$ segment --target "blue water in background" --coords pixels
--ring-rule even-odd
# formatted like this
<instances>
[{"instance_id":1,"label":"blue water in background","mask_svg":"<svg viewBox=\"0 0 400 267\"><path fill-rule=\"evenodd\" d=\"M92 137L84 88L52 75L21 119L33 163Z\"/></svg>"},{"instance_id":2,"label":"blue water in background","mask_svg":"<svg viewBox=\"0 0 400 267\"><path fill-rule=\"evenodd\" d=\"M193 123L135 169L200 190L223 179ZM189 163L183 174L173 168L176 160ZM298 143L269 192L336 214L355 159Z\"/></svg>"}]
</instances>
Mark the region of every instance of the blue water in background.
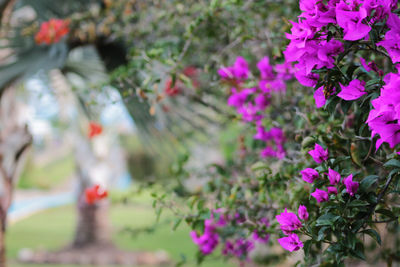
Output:
<instances>
[{"instance_id":1,"label":"blue water in background","mask_svg":"<svg viewBox=\"0 0 400 267\"><path fill-rule=\"evenodd\" d=\"M35 198L23 200L24 201L13 202L8 211L8 215L12 217L20 217L29 214L55 207L67 205L76 202L77 197L75 192L71 191L72 192L68 192L50 196L40 196ZM117 181L113 189L122 191L128 188L132 184L132 180L130 174L126 171Z\"/></svg>"}]
</instances>

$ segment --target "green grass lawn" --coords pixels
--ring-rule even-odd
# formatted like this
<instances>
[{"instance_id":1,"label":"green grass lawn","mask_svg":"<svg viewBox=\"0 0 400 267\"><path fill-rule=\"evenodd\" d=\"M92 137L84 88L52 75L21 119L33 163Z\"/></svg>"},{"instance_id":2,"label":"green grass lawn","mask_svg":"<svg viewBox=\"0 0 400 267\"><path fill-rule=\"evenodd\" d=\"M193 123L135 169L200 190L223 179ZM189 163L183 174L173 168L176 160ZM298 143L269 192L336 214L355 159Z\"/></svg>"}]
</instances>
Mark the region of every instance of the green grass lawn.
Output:
<instances>
[{"instance_id":1,"label":"green grass lawn","mask_svg":"<svg viewBox=\"0 0 400 267\"><path fill-rule=\"evenodd\" d=\"M49 189L63 182L74 173L75 169L74 155L70 154L63 157L55 160L51 162L44 166L36 166L31 163L27 165L19 180L18 184L18 188L25 189L33 188L42 189Z\"/></svg>"},{"instance_id":2,"label":"green grass lawn","mask_svg":"<svg viewBox=\"0 0 400 267\"><path fill-rule=\"evenodd\" d=\"M113 239L117 245L123 249L132 250L147 250L151 251L164 250L168 252L171 258L177 261L181 258L181 253L186 255L188 262L185 266L195 266L194 257L197 248L192 242L189 236L189 229L183 223L176 231L172 231L171 223L162 223L168 221L169 215L162 216L160 225L154 233L142 233L133 238L129 233L121 231L124 227L139 228L148 227L153 225L155 221L155 216L154 212L150 206L141 204L119 205L112 206L110 214L114 232ZM76 215L73 205L59 208L52 209L39 213L12 225L8 228L7 239L7 253L11 263L10 267L40 267L35 265L26 265L15 263L15 259L20 249L27 248L57 250L67 244L72 239ZM236 265L227 263L222 260L207 261L201 266L210 267L227 267ZM73 266L61 265L64 267L71 267Z\"/></svg>"}]
</instances>

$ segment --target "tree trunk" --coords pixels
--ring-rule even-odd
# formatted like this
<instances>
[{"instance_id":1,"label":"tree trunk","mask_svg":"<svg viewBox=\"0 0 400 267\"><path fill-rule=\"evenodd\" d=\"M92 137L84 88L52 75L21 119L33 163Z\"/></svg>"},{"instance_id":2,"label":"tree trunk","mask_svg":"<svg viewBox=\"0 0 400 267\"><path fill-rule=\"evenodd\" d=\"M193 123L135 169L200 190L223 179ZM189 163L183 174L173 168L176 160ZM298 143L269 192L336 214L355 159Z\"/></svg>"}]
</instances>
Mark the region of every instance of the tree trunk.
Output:
<instances>
[{"instance_id":1,"label":"tree trunk","mask_svg":"<svg viewBox=\"0 0 400 267\"><path fill-rule=\"evenodd\" d=\"M88 204L85 199L85 189L87 186L88 179L82 177L79 179L80 187L79 185L80 191L77 206L77 224L75 232L75 236L72 245L73 248L79 248L93 246L98 246L111 245L110 230L108 214L109 208L109 204L108 200L102 200L93 204ZM79 177L84 175L78 167Z\"/></svg>"},{"instance_id":2,"label":"tree trunk","mask_svg":"<svg viewBox=\"0 0 400 267\"><path fill-rule=\"evenodd\" d=\"M78 208L78 219L75 236L72 246L76 248L91 246L106 245L110 245L108 217L108 201L104 200L95 204L90 205L83 201L79 201Z\"/></svg>"},{"instance_id":3,"label":"tree trunk","mask_svg":"<svg viewBox=\"0 0 400 267\"><path fill-rule=\"evenodd\" d=\"M3 216L3 213L0 219L0 267L6 267L6 253L5 236L5 230L6 216Z\"/></svg>"},{"instance_id":4,"label":"tree trunk","mask_svg":"<svg viewBox=\"0 0 400 267\"><path fill-rule=\"evenodd\" d=\"M32 143L32 137L27 128L24 120L21 116L24 111L21 112L20 107L16 100L14 88L6 88L2 93L0 101L0 187L0 267L6 267L5 240L7 216L7 212L11 204L13 195L14 187L25 164L26 158Z\"/></svg>"}]
</instances>

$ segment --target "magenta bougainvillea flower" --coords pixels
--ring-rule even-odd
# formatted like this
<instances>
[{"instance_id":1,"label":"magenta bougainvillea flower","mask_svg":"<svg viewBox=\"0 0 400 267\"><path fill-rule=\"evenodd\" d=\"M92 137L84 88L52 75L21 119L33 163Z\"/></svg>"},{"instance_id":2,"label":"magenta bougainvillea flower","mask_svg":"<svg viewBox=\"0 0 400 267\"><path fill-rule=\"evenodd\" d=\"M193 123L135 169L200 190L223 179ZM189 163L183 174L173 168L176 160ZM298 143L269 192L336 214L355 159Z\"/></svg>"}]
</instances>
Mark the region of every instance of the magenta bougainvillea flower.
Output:
<instances>
[{"instance_id":1,"label":"magenta bougainvillea flower","mask_svg":"<svg viewBox=\"0 0 400 267\"><path fill-rule=\"evenodd\" d=\"M377 72L380 76L383 76L383 71L379 69L375 62L373 61L372 61L368 63L366 61L364 58L360 57L360 62L361 64L367 72L373 71Z\"/></svg>"},{"instance_id":2,"label":"magenta bougainvillea flower","mask_svg":"<svg viewBox=\"0 0 400 267\"><path fill-rule=\"evenodd\" d=\"M338 193L338 191L336 187L330 186L332 187L327 187L328 194L333 194L337 195Z\"/></svg>"},{"instance_id":3,"label":"magenta bougainvillea flower","mask_svg":"<svg viewBox=\"0 0 400 267\"><path fill-rule=\"evenodd\" d=\"M325 149L324 151L323 147L316 143L314 149L308 152L309 154L310 155L311 155L315 162L320 164L328 159L328 149Z\"/></svg>"},{"instance_id":4,"label":"magenta bougainvillea flower","mask_svg":"<svg viewBox=\"0 0 400 267\"><path fill-rule=\"evenodd\" d=\"M302 228L302 224L301 222L295 213L287 212L287 209L285 209L285 211L280 214L276 216L276 218L280 225L282 230L285 234L291 233L291 232L300 228L301 226Z\"/></svg>"},{"instance_id":5,"label":"magenta bougainvillea flower","mask_svg":"<svg viewBox=\"0 0 400 267\"><path fill-rule=\"evenodd\" d=\"M232 88L231 91L231 95L228 99L228 105L231 106L238 108L245 104L246 101L250 94L254 93L254 90L250 88L251 89L243 89L242 91L238 91L236 88Z\"/></svg>"},{"instance_id":6,"label":"magenta bougainvillea flower","mask_svg":"<svg viewBox=\"0 0 400 267\"><path fill-rule=\"evenodd\" d=\"M254 249L254 242L250 240L242 238L239 238L233 241L228 240L226 241L223 249L222 250L222 254L226 256L231 255L235 256L238 258L243 259L243 257L246 257L251 250Z\"/></svg>"},{"instance_id":7,"label":"magenta bougainvillea flower","mask_svg":"<svg viewBox=\"0 0 400 267\"><path fill-rule=\"evenodd\" d=\"M342 89L340 93L337 94L337 96L345 100L355 100L368 93L366 92L365 91L365 82L363 81L358 80L354 80L350 82L348 86L343 86L345 85L340 84L341 88Z\"/></svg>"},{"instance_id":8,"label":"magenta bougainvillea flower","mask_svg":"<svg viewBox=\"0 0 400 267\"><path fill-rule=\"evenodd\" d=\"M326 104L326 99L323 90L323 86L320 86L314 93L314 97L315 103L317 108L321 108L322 107Z\"/></svg>"},{"instance_id":9,"label":"magenta bougainvillea flower","mask_svg":"<svg viewBox=\"0 0 400 267\"><path fill-rule=\"evenodd\" d=\"M314 169L310 168L306 168L300 172L303 180L309 183L313 183L315 179L318 179L319 175L317 171Z\"/></svg>"},{"instance_id":10,"label":"magenta bougainvillea flower","mask_svg":"<svg viewBox=\"0 0 400 267\"><path fill-rule=\"evenodd\" d=\"M279 238L278 241L281 246L286 250L290 251L291 252L296 251L303 247L303 243L300 240L297 234L292 233L287 236L288 237Z\"/></svg>"},{"instance_id":11,"label":"magenta bougainvillea flower","mask_svg":"<svg viewBox=\"0 0 400 267\"><path fill-rule=\"evenodd\" d=\"M307 209L304 205L300 205L298 209L298 215L300 219L305 221L308 220L309 216Z\"/></svg>"},{"instance_id":12,"label":"magenta bougainvillea flower","mask_svg":"<svg viewBox=\"0 0 400 267\"><path fill-rule=\"evenodd\" d=\"M328 177L331 185L335 185L340 183L341 177L341 175L337 172L336 171L331 169L330 167L328 170Z\"/></svg>"},{"instance_id":13,"label":"magenta bougainvillea flower","mask_svg":"<svg viewBox=\"0 0 400 267\"><path fill-rule=\"evenodd\" d=\"M234 107L237 113L241 115L242 120L247 123L254 123L257 127L257 132L254 136L254 138L265 142L265 148L260 151L260 157L274 157L282 159L286 156L284 146L285 138L282 130L278 128L274 127L269 130L261 124L265 114L266 109L270 104L271 92L283 92L287 89L284 81L293 78L293 71L292 65L286 62L276 66L271 65L268 57L264 57L258 62L257 66L260 72L260 79L257 87L251 88L242 88L243 82L249 78L250 72L248 64L243 57L238 57L232 66L224 67L218 70L218 73L223 80L228 80L236 86L231 89L231 93L228 99L228 105Z\"/></svg>"},{"instance_id":14,"label":"magenta bougainvillea flower","mask_svg":"<svg viewBox=\"0 0 400 267\"><path fill-rule=\"evenodd\" d=\"M366 60L364 58L360 57L360 62L361 64L367 72L370 72L372 69L370 65L368 64L373 63L371 62L367 64Z\"/></svg>"},{"instance_id":15,"label":"magenta bougainvillea flower","mask_svg":"<svg viewBox=\"0 0 400 267\"><path fill-rule=\"evenodd\" d=\"M327 192L323 190L321 190L317 188L311 195L312 196L316 199L318 203L325 202L329 200L329 196Z\"/></svg>"},{"instance_id":16,"label":"magenta bougainvillea flower","mask_svg":"<svg viewBox=\"0 0 400 267\"><path fill-rule=\"evenodd\" d=\"M306 72L305 68L301 68L303 69L299 69L295 72L295 76L299 83L303 85L304 86L311 87L315 86L318 82L319 78L319 75L315 73L312 73L306 74Z\"/></svg>"},{"instance_id":17,"label":"magenta bougainvillea flower","mask_svg":"<svg viewBox=\"0 0 400 267\"><path fill-rule=\"evenodd\" d=\"M351 173L348 177L344 178L343 182L346 187L346 191L352 196L354 196L358 189L359 185L359 183L352 180L353 179L353 175Z\"/></svg>"},{"instance_id":18,"label":"magenta bougainvillea flower","mask_svg":"<svg viewBox=\"0 0 400 267\"><path fill-rule=\"evenodd\" d=\"M344 34L343 39L353 41L362 39L367 36L371 29L371 27L366 24L367 10L363 6L359 7L359 10L355 10L356 6L355 4L353 8L342 0L336 7L336 17L338 25L343 28Z\"/></svg>"},{"instance_id":19,"label":"magenta bougainvillea flower","mask_svg":"<svg viewBox=\"0 0 400 267\"><path fill-rule=\"evenodd\" d=\"M231 241L227 240L225 243L225 244L222 250L222 254L226 256L232 254L233 254L234 249L234 245Z\"/></svg>"},{"instance_id":20,"label":"magenta bougainvillea flower","mask_svg":"<svg viewBox=\"0 0 400 267\"><path fill-rule=\"evenodd\" d=\"M210 218L204 221L204 231L202 235L198 235L196 231L192 231L190 234L193 242L198 246L200 251L205 255L211 254L219 244L219 235L217 231L217 228L225 227L227 223L227 219L222 213L222 209L212 210ZM218 216L218 218L215 217Z\"/></svg>"},{"instance_id":21,"label":"magenta bougainvillea flower","mask_svg":"<svg viewBox=\"0 0 400 267\"><path fill-rule=\"evenodd\" d=\"M247 79L250 72L246 60L242 57L237 57L235 62L234 62L233 66L225 67L221 68L217 71L221 78L226 79L232 79L243 80Z\"/></svg>"},{"instance_id":22,"label":"magenta bougainvillea flower","mask_svg":"<svg viewBox=\"0 0 400 267\"><path fill-rule=\"evenodd\" d=\"M263 217L258 221L258 225L262 228L260 229L255 229L253 232L252 236L254 240L264 244L268 242L270 236L267 232L262 229L270 226L269 220L267 218Z\"/></svg>"},{"instance_id":23,"label":"magenta bougainvillea flower","mask_svg":"<svg viewBox=\"0 0 400 267\"><path fill-rule=\"evenodd\" d=\"M385 34L385 36L384 40L376 44L379 46L381 46L385 48L390 56L394 64L400 62L400 19L396 14L390 13L387 22L387 24L390 30Z\"/></svg>"},{"instance_id":24,"label":"magenta bougainvillea flower","mask_svg":"<svg viewBox=\"0 0 400 267\"><path fill-rule=\"evenodd\" d=\"M257 68L258 68L260 72L260 76L262 80L266 80L267 79L269 80L274 79L275 75L273 70L273 66L271 65L268 57L263 57L257 64Z\"/></svg>"},{"instance_id":25,"label":"magenta bougainvillea flower","mask_svg":"<svg viewBox=\"0 0 400 267\"><path fill-rule=\"evenodd\" d=\"M385 142L388 143L391 148L393 148L400 143L400 126L399 122L400 116L400 89L400 75L391 73L384 77L385 86L381 90L381 95L372 101L373 110L371 110L367 120L372 136L379 135L379 138L376 143L376 150Z\"/></svg>"},{"instance_id":26,"label":"magenta bougainvillea flower","mask_svg":"<svg viewBox=\"0 0 400 267\"><path fill-rule=\"evenodd\" d=\"M206 225L203 234L199 236L197 235L196 231L192 231L190 234L194 243L199 246L200 251L205 255L212 253L219 243L219 236L217 232L215 230L215 226L210 225Z\"/></svg>"}]
</instances>

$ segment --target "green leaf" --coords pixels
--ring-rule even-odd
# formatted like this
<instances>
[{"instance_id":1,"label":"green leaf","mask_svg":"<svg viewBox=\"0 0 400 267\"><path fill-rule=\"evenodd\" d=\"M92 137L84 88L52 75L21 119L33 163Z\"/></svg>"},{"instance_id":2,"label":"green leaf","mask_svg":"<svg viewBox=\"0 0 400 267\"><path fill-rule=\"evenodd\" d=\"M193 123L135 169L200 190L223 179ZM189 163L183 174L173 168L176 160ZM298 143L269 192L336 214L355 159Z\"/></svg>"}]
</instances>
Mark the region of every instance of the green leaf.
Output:
<instances>
[{"instance_id":1,"label":"green leaf","mask_svg":"<svg viewBox=\"0 0 400 267\"><path fill-rule=\"evenodd\" d=\"M371 187L374 183L376 183L379 178L379 176L375 175L370 175L366 177L360 182L360 189L361 191L365 191Z\"/></svg>"},{"instance_id":2,"label":"green leaf","mask_svg":"<svg viewBox=\"0 0 400 267\"><path fill-rule=\"evenodd\" d=\"M369 205L369 203L365 201L359 200L355 200L348 204L348 207L358 207L365 206Z\"/></svg>"},{"instance_id":3,"label":"green leaf","mask_svg":"<svg viewBox=\"0 0 400 267\"><path fill-rule=\"evenodd\" d=\"M381 238L377 231L376 231L373 229L367 229L363 231L362 232L362 233L367 234L373 238L380 246L381 244Z\"/></svg>"},{"instance_id":4,"label":"green leaf","mask_svg":"<svg viewBox=\"0 0 400 267\"><path fill-rule=\"evenodd\" d=\"M312 244L312 240L308 240L304 242L304 247L303 247L306 258L310 253L311 248Z\"/></svg>"},{"instance_id":5,"label":"green leaf","mask_svg":"<svg viewBox=\"0 0 400 267\"><path fill-rule=\"evenodd\" d=\"M393 213L392 211L385 209L379 209L375 211L375 212L391 218L396 218L398 217L394 214Z\"/></svg>"},{"instance_id":6,"label":"green leaf","mask_svg":"<svg viewBox=\"0 0 400 267\"><path fill-rule=\"evenodd\" d=\"M390 160L383 165L386 167L396 167L400 168L400 161L395 159L392 159Z\"/></svg>"},{"instance_id":7,"label":"green leaf","mask_svg":"<svg viewBox=\"0 0 400 267\"><path fill-rule=\"evenodd\" d=\"M263 162L259 162L261 161L257 162L251 166L251 170L253 171L264 170L270 170L270 166L267 164Z\"/></svg>"},{"instance_id":8,"label":"green leaf","mask_svg":"<svg viewBox=\"0 0 400 267\"><path fill-rule=\"evenodd\" d=\"M182 221L182 218L179 218L175 219L175 221L172 229L173 229L174 232L179 226Z\"/></svg>"},{"instance_id":9,"label":"green leaf","mask_svg":"<svg viewBox=\"0 0 400 267\"><path fill-rule=\"evenodd\" d=\"M356 235L353 233L348 233L346 236L345 242L347 247L351 249L355 249L356 244L357 240Z\"/></svg>"},{"instance_id":10,"label":"green leaf","mask_svg":"<svg viewBox=\"0 0 400 267\"><path fill-rule=\"evenodd\" d=\"M317 241L320 241L324 239L325 233L326 230L330 228L329 227L325 227L327 226L323 227L319 230L318 234Z\"/></svg>"},{"instance_id":11,"label":"green leaf","mask_svg":"<svg viewBox=\"0 0 400 267\"><path fill-rule=\"evenodd\" d=\"M371 79L373 80L368 80L370 81L366 82L365 87L366 89L370 89L368 88L376 85L381 85L381 79Z\"/></svg>"},{"instance_id":12,"label":"green leaf","mask_svg":"<svg viewBox=\"0 0 400 267\"><path fill-rule=\"evenodd\" d=\"M316 222L316 226L322 226L329 225L333 225L336 220L340 218L340 216L335 216L334 214L328 213L329 214L325 214L319 217Z\"/></svg>"},{"instance_id":13,"label":"green leaf","mask_svg":"<svg viewBox=\"0 0 400 267\"><path fill-rule=\"evenodd\" d=\"M364 248L363 244L359 243L357 243L356 248L356 249L351 251L351 254L357 258L364 260L366 260L364 252Z\"/></svg>"}]
</instances>

